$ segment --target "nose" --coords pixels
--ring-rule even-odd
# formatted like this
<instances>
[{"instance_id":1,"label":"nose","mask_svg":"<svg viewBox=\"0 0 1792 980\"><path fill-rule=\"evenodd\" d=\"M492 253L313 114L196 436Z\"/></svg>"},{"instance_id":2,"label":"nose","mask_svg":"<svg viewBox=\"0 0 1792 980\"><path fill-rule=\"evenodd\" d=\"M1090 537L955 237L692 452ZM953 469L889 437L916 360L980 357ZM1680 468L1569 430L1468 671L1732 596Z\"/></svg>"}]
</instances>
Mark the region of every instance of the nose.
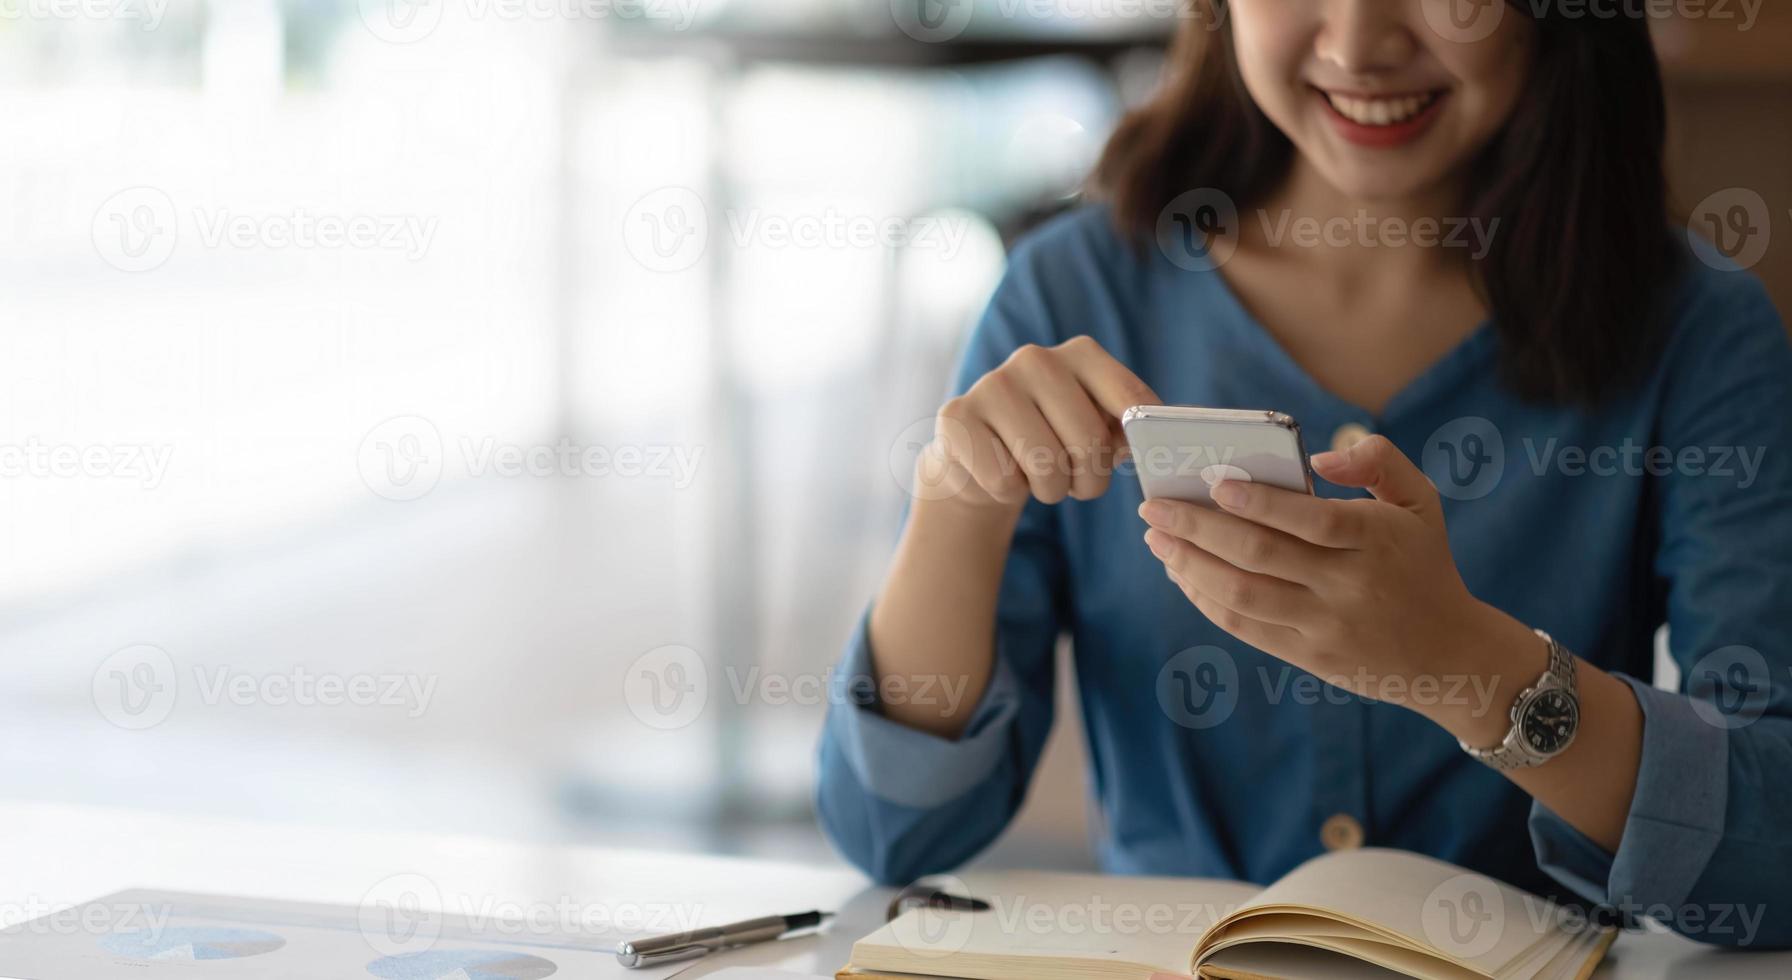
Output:
<instances>
[{"instance_id":1,"label":"nose","mask_svg":"<svg viewBox=\"0 0 1792 980\"><path fill-rule=\"evenodd\" d=\"M1324 21L1315 42L1315 53L1317 57L1352 75L1369 75L1401 67L1414 56L1419 44L1400 9L1405 5L1381 0L1328 0L1325 4Z\"/></svg>"}]
</instances>

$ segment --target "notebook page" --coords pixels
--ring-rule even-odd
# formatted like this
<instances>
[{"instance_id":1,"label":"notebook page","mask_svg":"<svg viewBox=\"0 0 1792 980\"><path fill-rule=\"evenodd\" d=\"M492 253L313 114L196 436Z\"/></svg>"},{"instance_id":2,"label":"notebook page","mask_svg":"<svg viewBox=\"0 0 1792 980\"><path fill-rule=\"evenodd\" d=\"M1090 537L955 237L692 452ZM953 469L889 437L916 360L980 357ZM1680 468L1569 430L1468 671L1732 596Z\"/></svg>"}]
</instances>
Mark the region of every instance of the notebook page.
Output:
<instances>
[{"instance_id":1,"label":"notebook page","mask_svg":"<svg viewBox=\"0 0 1792 980\"><path fill-rule=\"evenodd\" d=\"M1559 911L1547 901L1491 879L1424 856L1392 850L1366 849L1328 853L1305 863L1259 894L1249 907L1291 906L1329 910L1386 930L1424 948L1434 949L1484 975L1499 976L1541 941L1560 942Z\"/></svg>"},{"instance_id":2,"label":"notebook page","mask_svg":"<svg viewBox=\"0 0 1792 980\"><path fill-rule=\"evenodd\" d=\"M1187 972L1194 947L1208 928L1258 894L1255 886L1228 881L1016 872L969 874L951 887L990 903L988 912L961 912L929 909L913 910L854 944L853 965L864 968L934 960L944 972L952 958L1016 962L1085 960L1134 963L1179 974Z\"/></svg>"}]
</instances>

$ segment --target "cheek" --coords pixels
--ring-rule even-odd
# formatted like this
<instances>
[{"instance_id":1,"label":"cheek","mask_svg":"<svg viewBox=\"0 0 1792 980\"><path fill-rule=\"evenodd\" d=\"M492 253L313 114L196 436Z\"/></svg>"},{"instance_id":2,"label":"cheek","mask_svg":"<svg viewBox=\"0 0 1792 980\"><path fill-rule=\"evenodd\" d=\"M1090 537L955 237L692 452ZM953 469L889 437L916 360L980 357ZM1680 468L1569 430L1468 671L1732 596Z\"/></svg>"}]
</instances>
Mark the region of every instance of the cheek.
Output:
<instances>
[{"instance_id":1,"label":"cheek","mask_svg":"<svg viewBox=\"0 0 1792 980\"><path fill-rule=\"evenodd\" d=\"M1467 97L1463 106L1468 126L1477 136L1489 136L1499 130L1511 115L1523 93L1533 57L1531 34L1509 23L1495 37L1478 44L1465 45L1439 53L1439 61L1452 76L1462 81L1461 94ZM1510 23L1518 18L1505 18Z\"/></svg>"},{"instance_id":2,"label":"cheek","mask_svg":"<svg viewBox=\"0 0 1792 980\"><path fill-rule=\"evenodd\" d=\"M1298 82L1313 31L1292 5L1274 0L1251 0L1232 4L1231 25L1240 73L1251 96L1265 113L1278 122L1282 122L1304 94L1304 87Z\"/></svg>"}]
</instances>

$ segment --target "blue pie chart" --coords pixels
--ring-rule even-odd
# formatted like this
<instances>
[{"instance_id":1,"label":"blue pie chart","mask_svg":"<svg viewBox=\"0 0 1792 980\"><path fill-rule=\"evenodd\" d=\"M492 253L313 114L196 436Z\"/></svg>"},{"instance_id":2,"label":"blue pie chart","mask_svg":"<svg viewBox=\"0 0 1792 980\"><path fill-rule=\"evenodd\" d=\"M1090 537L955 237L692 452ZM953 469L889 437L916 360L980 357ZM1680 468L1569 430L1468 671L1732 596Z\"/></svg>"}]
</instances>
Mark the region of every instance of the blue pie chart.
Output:
<instances>
[{"instance_id":1,"label":"blue pie chart","mask_svg":"<svg viewBox=\"0 0 1792 980\"><path fill-rule=\"evenodd\" d=\"M271 952L285 946L285 939L275 934L259 930L224 927L191 927L171 926L158 929L131 930L110 934L100 940L101 947L113 954L137 959L173 961L235 959Z\"/></svg>"},{"instance_id":2,"label":"blue pie chart","mask_svg":"<svg viewBox=\"0 0 1792 980\"><path fill-rule=\"evenodd\" d=\"M507 951L445 949L386 956L367 965L370 974L383 980L512 980L539 980L555 973L558 967L552 962L535 956Z\"/></svg>"}]
</instances>

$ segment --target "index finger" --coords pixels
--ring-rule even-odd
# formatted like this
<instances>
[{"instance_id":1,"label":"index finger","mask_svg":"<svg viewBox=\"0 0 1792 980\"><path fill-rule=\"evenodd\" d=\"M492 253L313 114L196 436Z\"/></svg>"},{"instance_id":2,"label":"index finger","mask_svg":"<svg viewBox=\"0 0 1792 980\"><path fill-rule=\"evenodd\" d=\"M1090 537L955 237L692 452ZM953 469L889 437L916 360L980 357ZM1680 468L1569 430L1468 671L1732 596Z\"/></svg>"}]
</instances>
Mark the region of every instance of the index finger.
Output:
<instances>
[{"instance_id":1,"label":"index finger","mask_svg":"<svg viewBox=\"0 0 1792 980\"><path fill-rule=\"evenodd\" d=\"M1212 498L1224 511L1323 547L1337 549L1354 549L1360 546L1364 534L1358 501L1332 500L1268 485L1225 479L1212 488Z\"/></svg>"},{"instance_id":2,"label":"index finger","mask_svg":"<svg viewBox=\"0 0 1792 980\"><path fill-rule=\"evenodd\" d=\"M1122 417L1126 410L1135 406L1160 404L1160 400L1153 390L1091 338L1083 334L1066 342L1061 346L1073 356L1066 359L1069 367L1078 382L1107 414L1116 419Z\"/></svg>"}]
</instances>

